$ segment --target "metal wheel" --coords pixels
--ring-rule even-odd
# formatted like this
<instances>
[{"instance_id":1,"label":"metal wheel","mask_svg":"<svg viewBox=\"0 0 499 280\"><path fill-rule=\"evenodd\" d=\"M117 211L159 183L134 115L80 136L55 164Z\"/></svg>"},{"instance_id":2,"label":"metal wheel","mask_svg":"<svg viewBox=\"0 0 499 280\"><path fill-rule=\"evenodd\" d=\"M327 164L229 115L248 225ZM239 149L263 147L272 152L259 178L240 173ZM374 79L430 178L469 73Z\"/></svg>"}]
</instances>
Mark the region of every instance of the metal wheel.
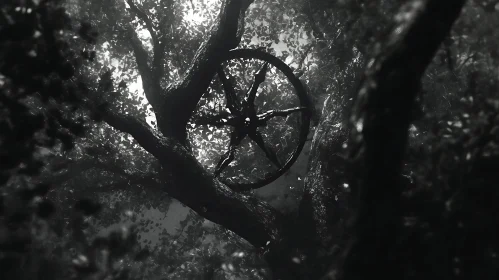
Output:
<instances>
[{"instance_id":1,"label":"metal wheel","mask_svg":"<svg viewBox=\"0 0 499 280\"><path fill-rule=\"evenodd\" d=\"M302 83L293 73L292 69L279 59L268 53L259 50L239 49L231 52L219 68L210 86L199 102L198 107L191 119L188 128L191 145L196 150L198 160L218 178L233 189L243 191L262 187L277 179L291 167L298 157L307 139L310 123L310 104Z\"/></svg>"}]
</instances>

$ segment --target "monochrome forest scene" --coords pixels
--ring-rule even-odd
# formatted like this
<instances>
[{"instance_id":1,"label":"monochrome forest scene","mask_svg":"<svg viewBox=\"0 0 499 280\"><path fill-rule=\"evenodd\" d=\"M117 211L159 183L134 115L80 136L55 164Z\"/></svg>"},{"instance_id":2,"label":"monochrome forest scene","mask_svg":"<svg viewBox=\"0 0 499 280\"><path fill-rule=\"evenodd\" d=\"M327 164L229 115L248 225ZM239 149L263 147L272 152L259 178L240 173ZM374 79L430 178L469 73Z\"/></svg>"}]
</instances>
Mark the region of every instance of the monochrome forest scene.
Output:
<instances>
[{"instance_id":1,"label":"monochrome forest scene","mask_svg":"<svg viewBox=\"0 0 499 280\"><path fill-rule=\"evenodd\" d=\"M0 0L0 280L364 280L369 279L404 280L499 279L499 0Z\"/></svg>"}]
</instances>

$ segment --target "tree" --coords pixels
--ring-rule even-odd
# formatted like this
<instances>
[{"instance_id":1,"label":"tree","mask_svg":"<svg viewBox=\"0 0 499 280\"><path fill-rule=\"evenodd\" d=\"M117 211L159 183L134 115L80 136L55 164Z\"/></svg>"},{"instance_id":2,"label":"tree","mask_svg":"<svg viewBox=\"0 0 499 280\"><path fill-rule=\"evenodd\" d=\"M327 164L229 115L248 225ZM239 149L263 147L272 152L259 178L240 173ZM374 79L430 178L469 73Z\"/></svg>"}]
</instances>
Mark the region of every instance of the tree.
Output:
<instances>
[{"instance_id":1,"label":"tree","mask_svg":"<svg viewBox=\"0 0 499 280\"><path fill-rule=\"evenodd\" d=\"M242 39L245 15L253 1L225 0L207 39L201 42L200 37L191 36L201 44L190 63L165 57L175 46L175 41L167 39L180 36L173 24L178 16L172 1L138 3L126 0L129 22L113 19L125 5L112 1L104 8L110 10L100 23L115 22L116 34L130 42L128 48L118 49L117 53L132 52L146 98L158 122L153 128L137 114L124 114L126 103L112 98L116 105L107 110L98 110L98 98L91 99L87 104L111 127L133 137L135 142L154 158L153 179L171 197L177 199L203 217L230 230L261 250L277 279L316 279L325 274L332 263L330 276L348 279L376 275L394 278L431 275L427 265L422 272L411 266L419 260L402 254L406 248L420 257L425 253L415 247L427 232L417 231L415 226L403 227L409 212L421 213L424 200L414 185L401 179L410 124L414 121L419 89L423 74L447 36L465 1L412 1L396 14L393 32L386 35L382 44L377 46L378 40L369 41L375 31L366 32L363 42L349 42L347 36L335 47L340 60L324 59L321 63L337 62L339 71L350 74L349 78L337 82L338 95L331 94L325 102L314 136L309 172L298 213L284 214L251 194L234 191L215 177L200 164L189 147L186 126L222 61L230 49L236 48ZM327 49L327 36L345 31L357 32L370 22L359 15L371 9L360 1L353 1L351 5L333 4L311 1L318 5L305 5L303 15L310 25L315 37L324 40L319 46L319 54L334 57ZM97 75L91 71L80 76L94 96L112 97L108 94L115 92L109 71L102 71L98 85L92 84ZM340 7L327 15L336 13L344 25L330 24L331 18L316 18L316 12ZM136 27L146 29L150 36L151 48L140 40ZM444 44L445 61L450 65L452 61L449 44ZM447 276L453 265L443 265L438 275ZM377 1L395 11L399 7L388 1ZM132 174L118 168L116 174L127 177ZM435 199L434 207L445 205L445 200ZM367 71L361 75L362 61L367 62ZM363 77L357 88L352 87L358 77ZM85 7L74 11L84 17ZM321 92L321 86L314 85L313 92ZM369 55L371 42L374 47L374 56ZM353 103L351 113L343 108ZM172 69L186 70L182 76ZM109 36L110 43L116 48L116 41ZM384 14L387 23L392 14ZM440 230L439 236L451 230ZM173 83L166 85L165 81L177 80ZM407 193L411 193L411 199L404 198ZM318 93L315 98L320 101L322 96ZM348 126L344 121L351 116Z\"/></svg>"}]
</instances>

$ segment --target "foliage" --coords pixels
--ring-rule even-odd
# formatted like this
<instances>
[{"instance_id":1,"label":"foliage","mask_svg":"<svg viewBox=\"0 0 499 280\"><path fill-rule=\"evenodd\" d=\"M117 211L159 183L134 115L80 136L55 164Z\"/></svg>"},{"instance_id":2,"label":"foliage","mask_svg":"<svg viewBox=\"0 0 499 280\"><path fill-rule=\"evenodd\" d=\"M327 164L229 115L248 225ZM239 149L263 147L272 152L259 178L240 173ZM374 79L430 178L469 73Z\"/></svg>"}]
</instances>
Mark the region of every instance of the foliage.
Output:
<instances>
[{"instance_id":1,"label":"foliage","mask_svg":"<svg viewBox=\"0 0 499 280\"><path fill-rule=\"evenodd\" d=\"M81 115L86 92L73 84L73 76L80 68L85 59L92 59L84 50L81 57L77 47L95 43L96 32L85 22L74 32L67 14L59 1L33 1L20 6L18 1L3 1L0 7L2 12L0 31L0 53L1 57L0 72L1 123L2 135L0 140L2 191L0 203L0 265L4 279L36 279L40 277L67 279L69 276L83 278L90 273L95 278L98 269L103 274L121 272L114 267L117 258L128 252L135 238L126 228L97 239L90 243L84 229L85 216L94 215L101 207L90 199L77 200L71 211L71 232L63 247L46 246L52 241L58 240L63 234L59 225L53 218L56 207L46 196L52 186L47 183L36 180L50 157L51 151L67 152L74 147L75 137L82 137L86 124L92 120ZM73 247L74 256L70 252L69 247Z\"/></svg>"},{"instance_id":2,"label":"foliage","mask_svg":"<svg viewBox=\"0 0 499 280\"><path fill-rule=\"evenodd\" d=\"M39 159L35 158L41 148L52 148L57 144L56 140L60 140L66 150L72 148L72 135L83 135L83 118L75 122L70 120L70 112L77 110L75 95L70 93L76 90L63 81L70 79L74 74L77 57L63 36L68 26L69 19L62 8L57 6L57 2L43 4L39 6L32 4L25 6L16 6L14 2L7 1L2 4L3 18L4 23L1 32L1 75L2 120L1 124L2 134L2 163L1 184L5 184L12 174L36 175L43 163ZM46 112L36 110L40 103L45 104Z\"/></svg>"}]
</instances>

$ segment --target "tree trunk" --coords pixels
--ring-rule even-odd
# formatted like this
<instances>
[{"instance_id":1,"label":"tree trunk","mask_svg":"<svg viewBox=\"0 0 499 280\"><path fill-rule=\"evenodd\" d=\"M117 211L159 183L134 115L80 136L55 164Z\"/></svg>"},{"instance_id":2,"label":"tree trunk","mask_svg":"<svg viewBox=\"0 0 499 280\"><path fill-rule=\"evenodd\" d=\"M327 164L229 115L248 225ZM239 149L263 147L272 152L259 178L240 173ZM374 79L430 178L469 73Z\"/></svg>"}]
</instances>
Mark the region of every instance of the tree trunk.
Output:
<instances>
[{"instance_id":1,"label":"tree trunk","mask_svg":"<svg viewBox=\"0 0 499 280\"><path fill-rule=\"evenodd\" d=\"M400 194L401 190L401 167L414 102L424 71L460 13L465 1L430 1L413 1L406 5L396 17L396 28L389 38L370 61L358 91L358 96L353 108L348 129L341 126L341 117L332 108L331 100L326 101L321 121L314 135L310 166L297 224L300 233L294 240L299 249L287 251L302 252L307 256L301 265L302 269L288 270L293 273L280 278L285 279L304 271L300 279L318 279L323 275L329 262L334 261L335 267L328 276L334 279L365 279L374 275L391 279L400 279L404 277L404 269L398 258L397 249L399 228L401 224ZM344 152L348 146L348 155ZM351 221L344 223L351 216Z\"/></svg>"},{"instance_id":2,"label":"tree trunk","mask_svg":"<svg viewBox=\"0 0 499 280\"><path fill-rule=\"evenodd\" d=\"M395 18L396 28L382 45L376 50L375 57L369 61L352 111L348 146L350 167L355 174L349 179L353 192L352 200L354 208L351 225L342 240L346 246L335 262L335 268L330 275L332 279L364 279L370 277L381 277L389 279L401 279L408 276L401 252L402 215L401 198L402 189L401 174L403 156L407 145L409 124L414 120L412 114L415 100L420 88L422 75L461 12L466 0L429 0L427 1L412 1L406 4Z\"/></svg>"}]
</instances>

